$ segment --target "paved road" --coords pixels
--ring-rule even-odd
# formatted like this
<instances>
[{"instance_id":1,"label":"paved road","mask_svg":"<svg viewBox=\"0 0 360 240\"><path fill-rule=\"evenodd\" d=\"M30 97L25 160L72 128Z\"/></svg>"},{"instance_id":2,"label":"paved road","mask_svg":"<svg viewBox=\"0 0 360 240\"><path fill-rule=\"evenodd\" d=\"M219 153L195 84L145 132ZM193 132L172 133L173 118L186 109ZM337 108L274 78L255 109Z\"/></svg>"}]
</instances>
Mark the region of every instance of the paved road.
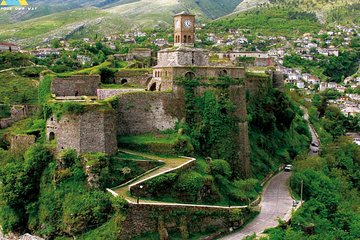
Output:
<instances>
[{"instance_id":1,"label":"paved road","mask_svg":"<svg viewBox=\"0 0 360 240\"><path fill-rule=\"evenodd\" d=\"M304 118L308 123L308 124L312 139L312 143L316 143L318 145L316 146L320 146L320 142L319 140L316 132L309 120L309 116L308 111L305 107L301 107L304 112ZM314 156L318 155L319 149L319 147L313 146L310 146L309 156Z\"/></svg>"},{"instance_id":2,"label":"paved road","mask_svg":"<svg viewBox=\"0 0 360 240\"><path fill-rule=\"evenodd\" d=\"M282 172L277 175L271 179L268 185L265 189L262 196L262 200L260 204L261 208L260 214L240 231L227 236L220 239L225 240L239 240L244 238L255 233L258 235L268 228L276 227L278 224L278 218L284 219L284 218L290 211L291 213L293 200L289 192L288 183L291 173L287 172Z\"/></svg>"}]
</instances>

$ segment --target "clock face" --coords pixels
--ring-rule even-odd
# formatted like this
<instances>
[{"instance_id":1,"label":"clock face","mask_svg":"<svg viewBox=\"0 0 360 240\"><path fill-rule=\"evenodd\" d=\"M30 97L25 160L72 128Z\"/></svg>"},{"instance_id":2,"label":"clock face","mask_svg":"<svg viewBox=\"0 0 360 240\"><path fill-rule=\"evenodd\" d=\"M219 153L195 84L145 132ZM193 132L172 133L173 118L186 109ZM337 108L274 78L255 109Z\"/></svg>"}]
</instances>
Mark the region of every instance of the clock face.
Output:
<instances>
[{"instance_id":1,"label":"clock face","mask_svg":"<svg viewBox=\"0 0 360 240\"><path fill-rule=\"evenodd\" d=\"M180 21L178 20L176 20L175 25L176 28L180 28Z\"/></svg>"},{"instance_id":2,"label":"clock face","mask_svg":"<svg viewBox=\"0 0 360 240\"><path fill-rule=\"evenodd\" d=\"M192 26L192 22L189 20L185 20L184 23L184 27L186 28L190 28Z\"/></svg>"}]
</instances>

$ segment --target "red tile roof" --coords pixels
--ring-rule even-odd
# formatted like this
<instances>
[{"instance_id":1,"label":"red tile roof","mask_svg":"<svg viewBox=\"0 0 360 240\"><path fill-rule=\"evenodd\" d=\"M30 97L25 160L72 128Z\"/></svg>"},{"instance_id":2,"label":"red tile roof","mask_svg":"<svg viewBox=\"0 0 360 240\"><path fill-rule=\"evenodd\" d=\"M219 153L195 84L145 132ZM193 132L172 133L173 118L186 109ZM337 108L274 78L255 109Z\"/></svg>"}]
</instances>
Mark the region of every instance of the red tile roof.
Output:
<instances>
[{"instance_id":1,"label":"red tile roof","mask_svg":"<svg viewBox=\"0 0 360 240\"><path fill-rule=\"evenodd\" d=\"M9 46L10 47L11 46L18 47L18 45L12 43L0 42L0 46Z\"/></svg>"}]
</instances>

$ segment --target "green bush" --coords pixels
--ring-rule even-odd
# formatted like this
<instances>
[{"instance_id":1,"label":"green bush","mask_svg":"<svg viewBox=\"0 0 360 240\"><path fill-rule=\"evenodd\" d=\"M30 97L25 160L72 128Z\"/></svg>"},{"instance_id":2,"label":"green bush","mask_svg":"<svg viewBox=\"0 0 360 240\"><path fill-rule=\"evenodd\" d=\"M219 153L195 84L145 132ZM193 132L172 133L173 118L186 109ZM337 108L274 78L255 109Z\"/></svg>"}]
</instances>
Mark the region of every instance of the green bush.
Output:
<instances>
[{"instance_id":1,"label":"green bush","mask_svg":"<svg viewBox=\"0 0 360 240\"><path fill-rule=\"evenodd\" d=\"M67 233L72 235L81 233L91 228L98 227L109 219L109 213L112 209L112 205L110 199L110 195L107 195L99 191L95 191L91 192L87 192L82 194L78 194L70 193L65 197L63 205L62 224L62 230Z\"/></svg>"},{"instance_id":2,"label":"green bush","mask_svg":"<svg viewBox=\"0 0 360 240\"><path fill-rule=\"evenodd\" d=\"M232 172L231 169L230 165L227 161L223 160L212 160L210 164L210 169L213 176L218 175L218 174L223 176L227 178L229 178L230 177Z\"/></svg>"},{"instance_id":3,"label":"green bush","mask_svg":"<svg viewBox=\"0 0 360 240\"><path fill-rule=\"evenodd\" d=\"M201 189L203 187L204 183L204 177L200 174L196 172L188 172L181 175L178 180L175 187L178 191L187 193L187 194L195 196Z\"/></svg>"},{"instance_id":4,"label":"green bush","mask_svg":"<svg viewBox=\"0 0 360 240\"><path fill-rule=\"evenodd\" d=\"M116 70L106 67L102 67L99 69L101 78L101 82L105 84L114 83L114 81Z\"/></svg>"},{"instance_id":5,"label":"green bush","mask_svg":"<svg viewBox=\"0 0 360 240\"><path fill-rule=\"evenodd\" d=\"M173 185L177 178L178 178L178 174L174 173L166 173L168 174L163 174L150 180L146 182L146 191L150 194L154 196L156 196L163 191L169 190L168 189L168 187Z\"/></svg>"}]
</instances>

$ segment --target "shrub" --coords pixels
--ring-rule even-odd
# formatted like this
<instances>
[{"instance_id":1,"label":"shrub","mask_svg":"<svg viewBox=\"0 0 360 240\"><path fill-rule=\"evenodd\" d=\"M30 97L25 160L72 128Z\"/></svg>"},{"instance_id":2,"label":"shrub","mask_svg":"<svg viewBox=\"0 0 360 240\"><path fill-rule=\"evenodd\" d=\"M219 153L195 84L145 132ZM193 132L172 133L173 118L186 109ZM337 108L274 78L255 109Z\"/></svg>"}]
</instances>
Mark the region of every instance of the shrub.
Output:
<instances>
[{"instance_id":1,"label":"shrub","mask_svg":"<svg viewBox=\"0 0 360 240\"><path fill-rule=\"evenodd\" d=\"M71 167L75 162L78 159L76 151L72 149L68 149L61 152L58 158L62 160L61 161L63 165L63 167L68 168L66 167Z\"/></svg>"},{"instance_id":2,"label":"shrub","mask_svg":"<svg viewBox=\"0 0 360 240\"><path fill-rule=\"evenodd\" d=\"M67 233L71 235L81 233L91 228L97 227L107 221L109 217L109 213L113 210L109 195L99 191L95 191L93 192L88 192L80 194L70 193L65 197L63 205L62 223L62 230Z\"/></svg>"},{"instance_id":3,"label":"shrub","mask_svg":"<svg viewBox=\"0 0 360 240\"><path fill-rule=\"evenodd\" d=\"M200 191L203 186L204 182L204 177L200 174L196 172L189 172L182 174L179 178L176 184L175 188L179 191L185 192L189 194L195 195L199 191Z\"/></svg>"},{"instance_id":4,"label":"shrub","mask_svg":"<svg viewBox=\"0 0 360 240\"><path fill-rule=\"evenodd\" d=\"M179 176L175 173L166 173L168 174L164 174L152 179L146 182L146 188L145 188L149 194L156 195L161 191L167 190L169 187L170 185L171 187L178 177Z\"/></svg>"},{"instance_id":5,"label":"shrub","mask_svg":"<svg viewBox=\"0 0 360 240\"><path fill-rule=\"evenodd\" d=\"M114 78L115 76L116 70L111 69L111 68L106 67L102 67L99 69L101 78L101 82L105 84L109 83L113 83Z\"/></svg>"},{"instance_id":6,"label":"shrub","mask_svg":"<svg viewBox=\"0 0 360 240\"><path fill-rule=\"evenodd\" d=\"M227 161L223 160L212 160L210 164L210 169L213 176L217 175L218 174L223 176L227 178L228 178L231 176L231 172L232 173L230 164Z\"/></svg>"}]
</instances>

